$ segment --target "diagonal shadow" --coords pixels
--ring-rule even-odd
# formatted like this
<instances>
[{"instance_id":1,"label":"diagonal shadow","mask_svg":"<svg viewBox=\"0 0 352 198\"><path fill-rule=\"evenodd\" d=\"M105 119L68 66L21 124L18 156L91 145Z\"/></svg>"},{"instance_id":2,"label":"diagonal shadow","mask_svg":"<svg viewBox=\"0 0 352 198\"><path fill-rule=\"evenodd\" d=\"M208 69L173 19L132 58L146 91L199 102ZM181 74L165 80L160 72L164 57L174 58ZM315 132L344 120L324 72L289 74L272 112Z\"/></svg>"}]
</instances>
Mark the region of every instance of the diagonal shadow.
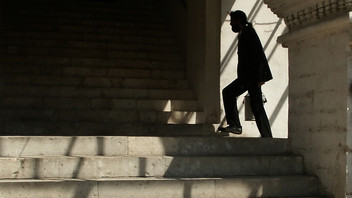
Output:
<instances>
[{"instance_id":1,"label":"diagonal shadow","mask_svg":"<svg viewBox=\"0 0 352 198\"><path fill-rule=\"evenodd\" d=\"M275 121L280 111L288 98L288 86L287 86L279 101L274 110L269 120L270 124L272 125Z\"/></svg>"},{"instance_id":2,"label":"diagonal shadow","mask_svg":"<svg viewBox=\"0 0 352 198\"><path fill-rule=\"evenodd\" d=\"M283 20L281 17L278 22L277 22L275 27L268 39L263 49L265 52L267 48L271 42L274 36L278 30L278 29L280 26Z\"/></svg>"},{"instance_id":3,"label":"diagonal shadow","mask_svg":"<svg viewBox=\"0 0 352 198\"><path fill-rule=\"evenodd\" d=\"M277 42L276 43L274 47L267 58L268 61L271 60L272 57L276 51L280 44ZM285 28L282 32L281 34L284 34L288 29L286 26Z\"/></svg>"},{"instance_id":4,"label":"diagonal shadow","mask_svg":"<svg viewBox=\"0 0 352 198\"><path fill-rule=\"evenodd\" d=\"M78 137L71 137L71 139L65 154L67 156L71 156L72 155L72 151L75 144L76 144L77 138Z\"/></svg>"}]
</instances>

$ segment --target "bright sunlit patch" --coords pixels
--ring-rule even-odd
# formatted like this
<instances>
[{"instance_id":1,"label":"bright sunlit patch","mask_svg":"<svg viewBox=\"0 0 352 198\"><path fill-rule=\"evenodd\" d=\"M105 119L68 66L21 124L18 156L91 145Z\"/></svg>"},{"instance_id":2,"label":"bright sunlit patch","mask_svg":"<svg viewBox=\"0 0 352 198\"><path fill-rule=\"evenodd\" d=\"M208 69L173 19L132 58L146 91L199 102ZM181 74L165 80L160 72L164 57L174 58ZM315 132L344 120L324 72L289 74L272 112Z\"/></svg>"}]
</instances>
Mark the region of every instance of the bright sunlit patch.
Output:
<instances>
[{"instance_id":1,"label":"bright sunlit patch","mask_svg":"<svg viewBox=\"0 0 352 198\"><path fill-rule=\"evenodd\" d=\"M168 124L195 124L196 122L196 116L197 116L196 112L187 112L179 111L175 111L173 112L172 112L168 120Z\"/></svg>"},{"instance_id":2,"label":"bright sunlit patch","mask_svg":"<svg viewBox=\"0 0 352 198\"><path fill-rule=\"evenodd\" d=\"M168 100L167 103L166 103L163 111L166 112L170 112L171 110L171 100Z\"/></svg>"}]
</instances>

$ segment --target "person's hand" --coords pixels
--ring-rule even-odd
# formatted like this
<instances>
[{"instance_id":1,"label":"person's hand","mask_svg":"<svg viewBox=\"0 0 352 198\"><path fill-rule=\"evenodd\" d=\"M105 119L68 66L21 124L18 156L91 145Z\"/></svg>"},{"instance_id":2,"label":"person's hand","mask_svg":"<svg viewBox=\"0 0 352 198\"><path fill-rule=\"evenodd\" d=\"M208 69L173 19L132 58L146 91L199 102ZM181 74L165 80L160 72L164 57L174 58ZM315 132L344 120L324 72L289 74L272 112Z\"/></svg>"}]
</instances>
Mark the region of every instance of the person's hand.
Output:
<instances>
[{"instance_id":1,"label":"person's hand","mask_svg":"<svg viewBox=\"0 0 352 198\"><path fill-rule=\"evenodd\" d=\"M264 84L266 83L264 82L258 82L258 87L260 87Z\"/></svg>"}]
</instances>

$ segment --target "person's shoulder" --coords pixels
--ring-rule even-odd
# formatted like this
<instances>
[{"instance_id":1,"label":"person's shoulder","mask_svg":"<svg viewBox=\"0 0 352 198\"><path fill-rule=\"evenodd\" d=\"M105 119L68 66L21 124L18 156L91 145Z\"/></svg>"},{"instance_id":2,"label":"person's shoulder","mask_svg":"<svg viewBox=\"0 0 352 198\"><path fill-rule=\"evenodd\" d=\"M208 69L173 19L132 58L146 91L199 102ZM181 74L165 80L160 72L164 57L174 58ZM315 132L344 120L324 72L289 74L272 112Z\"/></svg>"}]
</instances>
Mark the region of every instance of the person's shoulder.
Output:
<instances>
[{"instance_id":1,"label":"person's shoulder","mask_svg":"<svg viewBox=\"0 0 352 198\"><path fill-rule=\"evenodd\" d=\"M256 34L256 32L252 25L250 24L248 25L246 25L243 30L243 32L247 33L248 34Z\"/></svg>"}]
</instances>

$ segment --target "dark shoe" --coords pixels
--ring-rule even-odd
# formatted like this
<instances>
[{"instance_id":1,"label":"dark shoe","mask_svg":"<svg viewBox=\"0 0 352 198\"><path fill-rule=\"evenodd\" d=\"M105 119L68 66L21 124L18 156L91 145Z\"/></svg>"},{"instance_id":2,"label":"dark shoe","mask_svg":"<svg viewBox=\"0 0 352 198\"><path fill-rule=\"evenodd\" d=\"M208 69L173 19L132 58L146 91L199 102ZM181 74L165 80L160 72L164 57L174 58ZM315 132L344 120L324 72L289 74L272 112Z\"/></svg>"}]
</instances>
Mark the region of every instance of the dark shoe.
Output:
<instances>
[{"instance_id":1,"label":"dark shoe","mask_svg":"<svg viewBox=\"0 0 352 198\"><path fill-rule=\"evenodd\" d=\"M238 134L242 134L242 129L241 127L231 126L230 124L230 126L223 128L225 127L219 127L218 130L222 132L232 133L240 135Z\"/></svg>"}]
</instances>

